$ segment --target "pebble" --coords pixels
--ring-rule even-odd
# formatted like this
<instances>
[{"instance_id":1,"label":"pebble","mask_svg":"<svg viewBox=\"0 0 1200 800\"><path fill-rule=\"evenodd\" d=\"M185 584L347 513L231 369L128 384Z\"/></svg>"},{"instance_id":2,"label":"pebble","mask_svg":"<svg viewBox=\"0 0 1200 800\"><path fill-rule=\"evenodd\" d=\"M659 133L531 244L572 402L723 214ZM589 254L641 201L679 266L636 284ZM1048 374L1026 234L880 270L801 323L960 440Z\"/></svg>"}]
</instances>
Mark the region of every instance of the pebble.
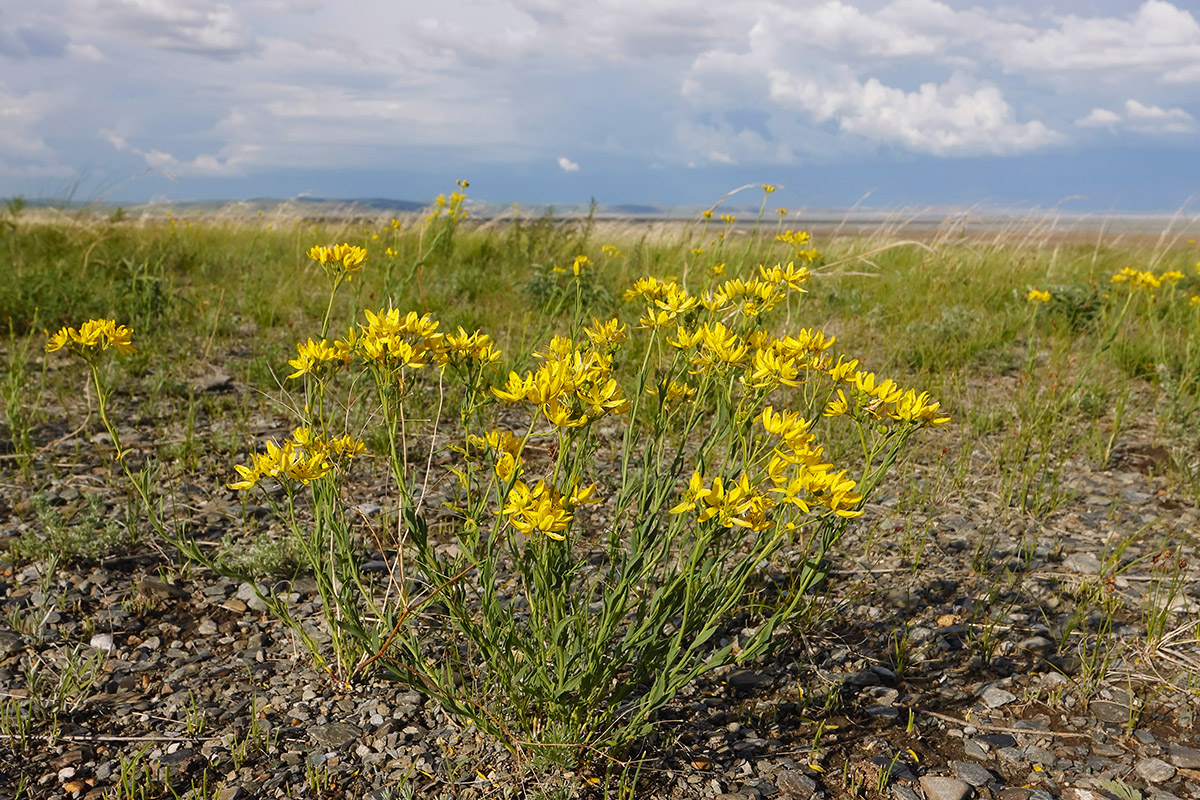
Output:
<instances>
[{"instance_id":1,"label":"pebble","mask_svg":"<svg viewBox=\"0 0 1200 800\"><path fill-rule=\"evenodd\" d=\"M89 645L94 649L109 652L114 649L114 642L111 634L103 633L97 633L92 635L89 641Z\"/></svg>"},{"instance_id":2,"label":"pebble","mask_svg":"<svg viewBox=\"0 0 1200 800\"><path fill-rule=\"evenodd\" d=\"M775 775L775 785L785 797L794 798L798 800L808 800L817 790L817 785L814 779L797 770L784 770Z\"/></svg>"},{"instance_id":3,"label":"pebble","mask_svg":"<svg viewBox=\"0 0 1200 800\"><path fill-rule=\"evenodd\" d=\"M971 790L970 785L963 781L954 778L935 776L923 776L919 781L927 800L964 800Z\"/></svg>"},{"instance_id":4,"label":"pebble","mask_svg":"<svg viewBox=\"0 0 1200 800\"><path fill-rule=\"evenodd\" d=\"M995 779L994 775L987 769L973 762L950 762L957 778L974 787L984 786Z\"/></svg>"},{"instance_id":5,"label":"pebble","mask_svg":"<svg viewBox=\"0 0 1200 800\"><path fill-rule=\"evenodd\" d=\"M1200 749L1196 749L1180 745L1176 743L1171 743L1168 749L1170 762L1176 767L1181 769L1200 770Z\"/></svg>"},{"instance_id":6,"label":"pebble","mask_svg":"<svg viewBox=\"0 0 1200 800\"><path fill-rule=\"evenodd\" d=\"M981 695L981 699L988 708L998 708L1013 702L1017 699L1015 695L996 686L992 685L987 687Z\"/></svg>"},{"instance_id":7,"label":"pebble","mask_svg":"<svg viewBox=\"0 0 1200 800\"><path fill-rule=\"evenodd\" d=\"M1156 758L1145 758L1138 761L1135 770L1139 776L1150 783L1157 784L1169 781L1176 776L1176 768L1166 762Z\"/></svg>"},{"instance_id":8,"label":"pebble","mask_svg":"<svg viewBox=\"0 0 1200 800\"><path fill-rule=\"evenodd\" d=\"M331 724L317 726L309 729L309 735L317 744L336 750L362 737L362 731L357 726L347 723L329 723Z\"/></svg>"}]
</instances>

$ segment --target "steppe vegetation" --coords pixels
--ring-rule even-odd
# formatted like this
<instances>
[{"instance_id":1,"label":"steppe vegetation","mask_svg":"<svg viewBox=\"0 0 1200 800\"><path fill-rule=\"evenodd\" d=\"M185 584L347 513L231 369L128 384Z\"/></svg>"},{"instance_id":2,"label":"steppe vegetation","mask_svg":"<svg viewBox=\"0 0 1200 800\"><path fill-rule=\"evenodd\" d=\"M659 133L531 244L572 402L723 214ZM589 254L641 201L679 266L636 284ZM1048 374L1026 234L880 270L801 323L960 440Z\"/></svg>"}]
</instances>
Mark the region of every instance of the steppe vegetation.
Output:
<instances>
[{"instance_id":1,"label":"steppe vegetation","mask_svg":"<svg viewBox=\"0 0 1200 800\"><path fill-rule=\"evenodd\" d=\"M686 224L523 216L471 219L464 183L418 216L293 218L239 209L213 215L50 213L10 202L0 226L4 426L0 434L0 796L34 797L443 796L895 796L993 747L1019 754L987 762L991 780L967 781L979 795L1060 790L1200 792L1193 711L1200 692L1196 550L1200 499L1200 248L1180 228L1155 236L1056 236L1033 219L977 233L950 226L916 238L886 227L868 234L806 233L803 216L774 208L766 185L758 214L739 221L719 207ZM1091 736L1115 767L1078 767L1052 746ZM1173 758L1169 778L1141 767L1157 754Z\"/></svg>"}]
</instances>

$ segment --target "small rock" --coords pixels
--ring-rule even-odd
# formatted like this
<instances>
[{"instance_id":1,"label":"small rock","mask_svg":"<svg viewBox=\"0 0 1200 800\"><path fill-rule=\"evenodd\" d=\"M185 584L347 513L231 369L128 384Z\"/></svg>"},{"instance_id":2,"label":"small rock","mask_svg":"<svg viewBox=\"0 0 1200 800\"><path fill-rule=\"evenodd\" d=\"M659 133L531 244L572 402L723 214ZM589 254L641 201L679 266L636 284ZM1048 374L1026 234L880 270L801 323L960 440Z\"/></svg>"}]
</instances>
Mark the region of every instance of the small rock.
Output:
<instances>
[{"instance_id":1,"label":"small rock","mask_svg":"<svg viewBox=\"0 0 1200 800\"><path fill-rule=\"evenodd\" d=\"M743 670L737 670L730 673L726 680L727 684L732 688L739 691L750 691L769 687L773 682L772 676L761 671Z\"/></svg>"},{"instance_id":2,"label":"small rock","mask_svg":"<svg viewBox=\"0 0 1200 800\"><path fill-rule=\"evenodd\" d=\"M163 601L175 599L189 599L190 593L180 587L152 577L147 576L142 578L137 582L136 587L139 592L150 600L155 601Z\"/></svg>"},{"instance_id":3,"label":"small rock","mask_svg":"<svg viewBox=\"0 0 1200 800\"><path fill-rule=\"evenodd\" d=\"M995 779L990 771L980 765L970 762L950 762L957 778L974 787L984 786Z\"/></svg>"},{"instance_id":4,"label":"small rock","mask_svg":"<svg viewBox=\"0 0 1200 800\"><path fill-rule=\"evenodd\" d=\"M927 800L964 800L972 789L967 783L954 778L934 776L924 776L919 780Z\"/></svg>"},{"instance_id":5,"label":"small rock","mask_svg":"<svg viewBox=\"0 0 1200 800\"><path fill-rule=\"evenodd\" d=\"M1089 553L1075 553L1065 558L1061 565L1065 570L1079 574L1092 575L1099 574L1102 568L1102 564L1098 558L1094 555Z\"/></svg>"},{"instance_id":6,"label":"small rock","mask_svg":"<svg viewBox=\"0 0 1200 800\"><path fill-rule=\"evenodd\" d=\"M1176 767L1184 769L1200 770L1200 750L1183 746L1175 743L1169 744L1169 760Z\"/></svg>"},{"instance_id":7,"label":"small rock","mask_svg":"<svg viewBox=\"0 0 1200 800\"><path fill-rule=\"evenodd\" d=\"M243 792L240 786L234 785L223 788L217 795L217 800L239 800L242 796Z\"/></svg>"},{"instance_id":8,"label":"small rock","mask_svg":"<svg viewBox=\"0 0 1200 800\"><path fill-rule=\"evenodd\" d=\"M1130 710L1128 706L1111 701L1103 700L1095 700L1089 704L1088 709L1098 720L1111 724L1127 724L1130 718Z\"/></svg>"},{"instance_id":9,"label":"small rock","mask_svg":"<svg viewBox=\"0 0 1200 800\"><path fill-rule=\"evenodd\" d=\"M314 727L309 730L309 735L315 742L332 750L336 750L362 737L362 732L357 726L347 723L332 723Z\"/></svg>"},{"instance_id":10,"label":"small rock","mask_svg":"<svg viewBox=\"0 0 1200 800\"><path fill-rule=\"evenodd\" d=\"M1018 787L1008 787L1000 791L997 796L997 800L1027 800L1030 796L1030 790Z\"/></svg>"},{"instance_id":11,"label":"small rock","mask_svg":"<svg viewBox=\"0 0 1200 800\"><path fill-rule=\"evenodd\" d=\"M4 630L0 630L0 661L24 649L24 641L20 634L13 631Z\"/></svg>"},{"instance_id":12,"label":"small rock","mask_svg":"<svg viewBox=\"0 0 1200 800\"><path fill-rule=\"evenodd\" d=\"M980 697L988 708L997 708L1013 702L1017 699L1015 695L1005 690L993 685L986 688Z\"/></svg>"},{"instance_id":13,"label":"small rock","mask_svg":"<svg viewBox=\"0 0 1200 800\"><path fill-rule=\"evenodd\" d=\"M817 788L816 782L810 777L799 771L793 770L783 770L776 775L775 782L776 786L785 797L807 800L816 792Z\"/></svg>"},{"instance_id":14,"label":"small rock","mask_svg":"<svg viewBox=\"0 0 1200 800\"><path fill-rule=\"evenodd\" d=\"M1035 655L1043 655L1054 651L1055 647L1054 642L1043 636L1035 636L1023 640L1018 644L1019 648Z\"/></svg>"},{"instance_id":15,"label":"small rock","mask_svg":"<svg viewBox=\"0 0 1200 800\"><path fill-rule=\"evenodd\" d=\"M96 633L89 639L89 645L96 650L102 650L108 652L114 650L114 643L113 638L110 634L102 633Z\"/></svg>"},{"instance_id":16,"label":"small rock","mask_svg":"<svg viewBox=\"0 0 1200 800\"><path fill-rule=\"evenodd\" d=\"M264 614L267 610L267 604L260 598L253 585L249 583L243 583L237 591L236 598L241 600L251 609Z\"/></svg>"},{"instance_id":17,"label":"small rock","mask_svg":"<svg viewBox=\"0 0 1200 800\"><path fill-rule=\"evenodd\" d=\"M964 743L964 752L965 756L982 761L988 761L990 757L988 753L981 744L972 739L967 739Z\"/></svg>"},{"instance_id":18,"label":"small rock","mask_svg":"<svg viewBox=\"0 0 1200 800\"><path fill-rule=\"evenodd\" d=\"M1150 783L1157 784L1171 780L1176 775L1176 769L1168 763L1156 758L1144 758L1137 763L1135 770L1139 776Z\"/></svg>"}]
</instances>

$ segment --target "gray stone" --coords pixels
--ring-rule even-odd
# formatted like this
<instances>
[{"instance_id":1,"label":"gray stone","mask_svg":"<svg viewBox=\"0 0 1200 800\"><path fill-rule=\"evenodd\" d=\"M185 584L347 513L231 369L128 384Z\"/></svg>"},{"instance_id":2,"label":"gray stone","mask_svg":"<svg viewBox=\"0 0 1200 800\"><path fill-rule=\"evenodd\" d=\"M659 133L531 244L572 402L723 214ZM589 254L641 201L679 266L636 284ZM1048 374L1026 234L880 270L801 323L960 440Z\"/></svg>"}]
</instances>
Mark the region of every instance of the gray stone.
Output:
<instances>
[{"instance_id":1,"label":"gray stone","mask_svg":"<svg viewBox=\"0 0 1200 800\"><path fill-rule=\"evenodd\" d=\"M4 630L0 630L0 661L24 649L24 642L22 636L14 631Z\"/></svg>"},{"instance_id":2,"label":"gray stone","mask_svg":"<svg viewBox=\"0 0 1200 800\"><path fill-rule=\"evenodd\" d=\"M309 730L310 737L317 743L331 749L336 750L362 737L362 732L357 726L347 723L332 723L314 727Z\"/></svg>"},{"instance_id":3,"label":"gray stone","mask_svg":"<svg viewBox=\"0 0 1200 800\"><path fill-rule=\"evenodd\" d=\"M1180 745L1172 742L1169 746L1169 760L1176 767L1184 769L1200 770L1200 750Z\"/></svg>"},{"instance_id":4,"label":"gray stone","mask_svg":"<svg viewBox=\"0 0 1200 800\"><path fill-rule=\"evenodd\" d=\"M799 771L793 770L783 770L775 776L775 785L785 797L807 800L816 792L817 788L816 782L810 777Z\"/></svg>"},{"instance_id":5,"label":"gray stone","mask_svg":"<svg viewBox=\"0 0 1200 800\"><path fill-rule=\"evenodd\" d=\"M111 634L103 633L96 633L89 639L89 644L93 649L109 652L113 650L114 646L113 638Z\"/></svg>"},{"instance_id":6,"label":"gray stone","mask_svg":"<svg viewBox=\"0 0 1200 800\"><path fill-rule=\"evenodd\" d=\"M1138 775L1148 782L1154 784L1163 783L1172 779L1176 773L1175 767L1157 758L1145 758L1138 762L1135 769Z\"/></svg>"},{"instance_id":7,"label":"gray stone","mask_svg":"<svg viewBox=\"0 0 1200 800\"><path fill-rule=\"evenodd\" d=\"M986 761L991 758L986 749L973 739L967 739L964 743L964 752L965 756L982 761Z\"/></svg>"},{"instance_id":8,"label":"gray stone","mask_svg":"<svg viewBox=\"0 0 1200 800\"><path fill-rule=\"evenodd\" d=\"M726 682L731 688L741 691L750 691L770 687L773 682L772 676L761 671L743 670L736 670L727 677Z\"/></svg>"},{"instance_id":9,"label":"gray stone","mask_svg":"<svg viewBox=\"0 0 1200 800\"><path fill-rule=\"evenodd\" d=\"M1105 700L1095 700L1089 704L1088 709L1098 720L1111 724L1127 724L1130 718L1130 710L1127 705Z\"/></svg>"},{"instance_id":10,"label":"gray stone","mask_svg":"<svg viewBox=\"0 0 1200 800\"><path fill-rule=\"evenodd\" d=\"M147 576L140 579L136 585L139 592L147 598L153 601L163 601L177 599L188 599L191 593L180 587L152 577Z\"/></svg>"},{"instance_id":11,"label":"gray stone","mask_svg":"<svg viewBox=\"0 0 1200 800\"><path fill-rule=\"evenodd\" d=\"M993 774L985 768L973 762L951 762L951 766L955 773L956 777L974 787L983 786L994 780Z\"/></svg>"},{"instance_id":12,"label":"gray stone","mask_svg":"<svg viewBox=\"0 0 1200 800\"><path fill-rule=\"evenodd\" d=\"M1021 649L1036 655L1043 655L1054 652L1055 646L1053 641L1043 636L1034 636L1023 640L1018 644Z\"/></svg>"},{"instance_id":13,"label":"gray stone","mask_svg":"<svg viewBox=\"0 0 1200 800\"><path fill-rule=\"evenodd\" d=\"M1005 690L993 685L987 687L981 695L981 699L988 708L997 708L1013 702L1017 699L1015 695Z\"/></svg>"},{"instance_id":14,"label":"gray stone","mask_svg":"<svg viewBox=\"0 0 1200 800\"><path fill-rule=\"evenodd\" d=\"M927 800L964 800L972 789L967 783L954 778L935 776L923 776L919 781Z\"/></svg>"},{"instance_id":15,"label":"gray stone","mask_svg":"<svg viewBox=\"0 0 1200 800\"><path fill-rule=\"evenodd\" d=\"M1102 568L1102 564L1098 558L1094 555L1089 553L1074 553L1066 558L1062 563L1062 567L1069 572L1092 575L1099 574Z\"/></svg>"},{"instance_id":16,"label":"gray stone","mask_svg":"<svg viewBox=\"0 0 1200 800\"><path fill-rule=\"evenodd\" d=\"M249 608L264 614L267 610L266 603L260 598L253 585L248 583L243 583L239 588L235 597L242 600Z\"/></svg>"}]
</instances>

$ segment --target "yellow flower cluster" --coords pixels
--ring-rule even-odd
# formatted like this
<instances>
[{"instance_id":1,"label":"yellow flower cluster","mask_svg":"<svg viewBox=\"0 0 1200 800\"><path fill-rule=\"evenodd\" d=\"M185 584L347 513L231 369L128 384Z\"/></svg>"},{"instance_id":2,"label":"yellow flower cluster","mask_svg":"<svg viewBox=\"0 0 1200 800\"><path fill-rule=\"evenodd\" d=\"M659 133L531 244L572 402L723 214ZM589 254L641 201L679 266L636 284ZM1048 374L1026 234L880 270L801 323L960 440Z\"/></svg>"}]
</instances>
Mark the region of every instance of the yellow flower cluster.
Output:
<instances>
[{"instance_id":1,"label":"yellow flower cluster","mask_svg":"<svg viewBox=\"0 0 1200 800\"><path fill-rule=\"evenodd\" d=\"M131 340L133 330L123 325L117 325L115 321L110 319L90 319L82 324L78 329L71 327L64 327L50 336L45 348L46 352L54 352L64 348L83 354L115 347L120 354L130 354L136 352Z\"/></svg>"},{"instance_id":2,"label":"yellow flower cluster","mask_svg":"<svg viewBox=\"0 0 1200 800\"><path fill-rule=\"evenodd\" d=\"M622 256L622 254L616 246L607 244L601 246L601 250L608 258L617 258Z\"/></svg>"},{"instance_id":3,"label":"yellow flower cluster","mask_svg":"<svg viewBox=\"0 0 1200 800\"><path fill-rule=\"evenodd\" d=\"M704 476L699 472L694 472L681 502L669 511L674 514L695 512L699 521L703 522L715 518L722 527L742 527L758 532L772 528L776 522L768 515L775 505L774 499L751 484L747 475L743 473L737 480L730 480L728 484L719 476L713 479L712 484L706 487Z\"/></svg>"},{"instance_id":4,"label":"yellow flower cluster","mask_svg":"<svg viewBox=\"0 0 1200 800\"><path fill-rule=\"evenodd\" d=\"M812 423L795 413L786 411L776 412L768 405L758 418L767 433L781 440L766 471L774 487L769 492L778 495L779 504L792 506L807 514L815 506L824 507L839 517L850 518L861 515L861 495L854 492L856 482L846 477L846 471L833 472L833 464L825 462L823 450L810 430Z\"/></svg>"},{"instance_id":5,"label":"yellow flower cluster","mask_svg":"<svg viewBox=\"0 0 1200 800\"><path fill-rule=\"evenodd\" d=\"M849 400L841 388L837 392L837 398L829 402L822 415L827 417L849 415L858 418L869 416L877 420L890 420L918 425L939 425L949 422L949 416L941 416L940 403L932 401L927 392L916 393L913 389L904 390L890 379L877 380L875 374L860 370L850 371L858 362L838 363L829 373L837 382L847 384L851 395Z\"/></svg>"},{"instance_id":6,"label":"yellow flower cluster","mask_svg":"<svg viewBox=\"0 0 1200 800\"><path fill-rule=\"evenodd\" d=\"M603 352L592 349L577 349L570 339L556 335L546 353L534 353L544 362L535 370L528 371L524 377L511 371L504 387L491 390L500 400L510 403L529 401L555 426L564 429L583 427L601 416L625 413L631 405L611 373L613 366L611 353L616 344L607 344ZM605 330L617 331L617 320L603 326Z\"/></svg>"},{"instance_id":7,"label":"yellow flower cluster","mask_svg":"<svg viewBox=\"0 0 1200 800\"><path fill-rule=\"evenodd\" d=\"M309 373L321 376L325 368L348 364L356 354L368 362L382 367L419 369L431 364L441 367L468 363L493 364L502 357L490 336L479 331L469 333L459 325L456 333L444 334L438 331L439 323L428 314L420 315L412 311L403 316L394 308L377 312L365 311L367 322L349 330L345 338L336 340L331 345L326 339L316 342L312 339L297 345L298 357L287 362L296 370L287 377L298 378Z\"/></svg>"},{"instance_id":8,"label":"yellow flower cluster","mask_svg":"<svg viewBox=\"0 0 1200 800\"><path fill-rule=\"evenodd\" d=\"M805 247L811 240L811 236L808 232L802 231L786 230L776 235L776 240L791 246L794 254L794 258L810 263L820 258L820 253L813 247Z\"/></svg>"},{"instance_id":9,"label":"yellow flower cluster","mask_svg":"<svg viewBox=\"0 0 1200 800\"><path fill-rule=\"evenodd\" d=\"M1152 272L1136 270L1126 266L1118 273L1111 276L1110 282L1114 284L1129 283L1131 287L1149 290L1161 288L1163 277L1155 276Z\"/></svg>"},{"instance_id":10,"label":"yellow flower cluster","mask_svg":"<svg viewBox=\"0 0 1200 800\"><path fill-rule=\"evenodd\" d=\"M353 280L353 276L360 272L368 256L367 249L357 246L344 243L339 245L327 246L314 246L307 251L306 255L321 265L333 281L339 282L343 279L348 282Z\"/></svg>"},{"instance_id":11,"label":"yellow flower cluster","mask_svg":"<svg viewBox=\"0 0 1200 800\"><path fill-rule=\"evenodd\" d=\"M805 292L801 285L811 277L809 271L790 262L785 266L778 264L770 268L760 266L760 276L748 280L736 278L725 281L716 289L697 296L691 295L685 288L674 281L661 281L651 276L638 279L623 295L626 302L641 297L647 302L647 309L638 322L641 328L662 328L677 325L679 316L701 307L713 313L735 310L747 317L754 317L770 310L786 297L787 290Z\"/></svg>"},{"instance_id":12,"label":"yellow flower cluster","mask_svg":"<svg viewBox=\"0 0 1200 800\"><path fill-rule=\"evenodd\" d=\"M523 440L506 431L493 430L482 436L472 434L467 437L468 448L475 448L483 451L491 456L497 476L503 481L510 481L521 472L523 465L522 454Z\"/></svg>"},{"instance_id":13,"label":"yellow flower cluster","mask_svg":"<svg viewBox=\"0 0 1200 800\"><path fill-rule=\"evenodd\" d=\"M593 267L593 263L587 255L580 254L575 257L572 265L569 269L565 267L557 266L552 269L557 273L567 273L568 271L576 277L582 276L587 268Z\"/></svg>"},{"instance_id":14,"label":"yellow flower cluster","mask_svg":"<svg viewBox=\"0 0 1200 800\"><path fill-rule=\"evenodd\" d=\"M1051 301L1052 297L1049 291L1035 289L1031 289L1026 298L1029 302L1036 303L1047 303Z\"/></svg>"},{"instance_id":15,"label":"yellow flower cluster","mask_svg":"<svg viewBox=\"0 0 1200 800\"><path fill-rule=\"evenodd\" d=\"M351 359L352 354L346 343L340 341L331 346L327 340L322 339L319 343L310 338L306 342L297 344L298 355L296 359L289 360L288 364L296 370L287 376L290 379L298 378L305 374L321 372L325 367L348 363Z\"/></svg>"},{"instance_id":16,"label":"yellow flower cluster","mask_svg":"<svg viewBox=\"0 0 1200 800\"><path fill-rule=\"evenodd\" d=\"M336 461L347 461L365 452L365 445L349 434L336 438L332 438L313 432L310 428L302 427L294 430L292 438L279 445L268 441L266 453L252 455L252 466L234 465L241 479L227 485L232 489L242 491L252 489L263 477L294 481L307 484L324 476L333 468Z\"/></svg>"},{"instance_id":17,"label":"yellow flower cluster","mask_svg":"<svg viewBox=\"0 0 1200 800\"><path fill-rule=\"evenodd\" d=\"M465 192L455 191L448 196L440 193L435 199L433 208L425 215L425 222L429 223L443 217L452 222L458 222L464 220L468 217L468 212L463 208L466 198ZM460 180L455 183L464 191L469 185L468 181Z\"/></svg>"},{"instance_id":18,"label":"yellow flower cluster","mask_svg":"<svg viewBox=\"0 0 1200 800\"><path fill-rule=\"evenodd\" d=\"M602 502L596 495L596 484L585 487L575 487L566 495L540 481L532 487L521 481L516 481L510 491L501 512L517 530L528 535L539 533L558 541L565 541L565 532L574 515L575 509L581 505Z\"/></svg>"}]
</instances>

